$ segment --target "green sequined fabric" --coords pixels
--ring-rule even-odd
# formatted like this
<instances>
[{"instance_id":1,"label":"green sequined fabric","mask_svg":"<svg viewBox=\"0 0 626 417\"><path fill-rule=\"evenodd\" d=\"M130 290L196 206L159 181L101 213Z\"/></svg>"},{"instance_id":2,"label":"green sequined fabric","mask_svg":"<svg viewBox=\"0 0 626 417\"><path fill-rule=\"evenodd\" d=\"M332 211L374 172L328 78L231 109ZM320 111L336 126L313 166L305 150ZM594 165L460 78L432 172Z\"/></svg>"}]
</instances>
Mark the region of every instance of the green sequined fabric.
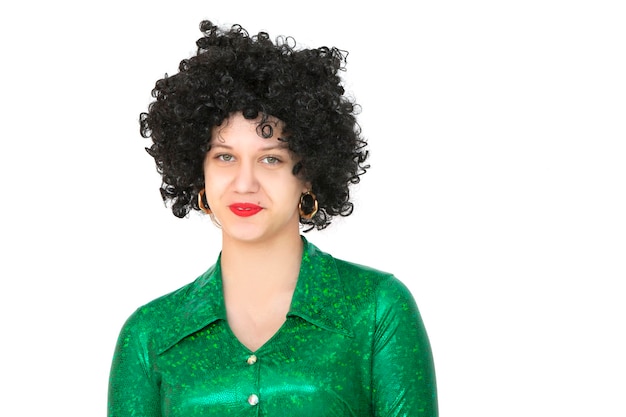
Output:
<instances>
[{"instance_id":1,"label":"green sequined fabric","mask_svg":"<svg viewBox=\"0 0 626 417\"><path fill-rule=\"evenodd\" d=\"M299 278L286 321L276 334L257 351L252 352L239 342L228 326L223 297L219 261L195 281L136 310L123 326L117 344L110 373L108 417L269 416L273 417L378 416L438 416L434 367L429 340L414 299L406 287L393 275L337 259L321 251L303 237L304 249Z\"/></svg>"}]
</instances>

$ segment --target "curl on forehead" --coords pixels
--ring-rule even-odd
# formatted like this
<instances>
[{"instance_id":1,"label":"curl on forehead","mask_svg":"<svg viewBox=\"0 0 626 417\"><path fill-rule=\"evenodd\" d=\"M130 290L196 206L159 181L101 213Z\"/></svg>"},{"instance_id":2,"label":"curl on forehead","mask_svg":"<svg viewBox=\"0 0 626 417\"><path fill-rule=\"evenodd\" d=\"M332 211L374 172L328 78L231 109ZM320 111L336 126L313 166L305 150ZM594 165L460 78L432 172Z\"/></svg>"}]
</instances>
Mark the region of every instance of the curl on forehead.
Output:
<instances>
[{"instance_id":1,"label":"curl on forehead","mask_svg":"<svg viewBox=\"0 0 626 417\"><path fill-rule=\"evenodd\" d=\"M261 137L267 139L271 138L276 135L280 136L276 138L280 141L284 141L284 139L280 137L282 134L285 123L276 117L266 114L262 114L258 119L257 130L257 134Z\"/></svg>"},{"instance_id":2,"label":"curl on forehead","mask_svg":"<svg viewBox=\"0 0 626 417\"><path fill-rule=\"evenodd\" d=\"M273 116L264 114L253 117L246 117L246 113L242 113L243 117L251 123L256 123L256 132L258 136L264 139L270 139L274 138L280 142L285 143L285 147L287 147L287 141L285 137L283 129L284 129L285 123ZM228 127L233 117L233 114L223 120L222 123L213 128L212 140L217 140L221 142L225 142L221 134L222 130Z\"/></svg>"}]
</instances>

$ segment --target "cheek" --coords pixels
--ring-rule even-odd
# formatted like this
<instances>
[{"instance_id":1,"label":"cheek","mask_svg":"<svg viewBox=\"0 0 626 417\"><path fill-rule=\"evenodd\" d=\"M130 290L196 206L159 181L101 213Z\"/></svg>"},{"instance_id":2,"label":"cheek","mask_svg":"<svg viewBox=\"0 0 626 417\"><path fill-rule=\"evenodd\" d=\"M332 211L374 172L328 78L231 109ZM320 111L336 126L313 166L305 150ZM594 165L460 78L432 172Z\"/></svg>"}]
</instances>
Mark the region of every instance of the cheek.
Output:
<instances>
[{"instance_id":1,"label":"cheek","mask_svg":"<svg viewBox=\"0 0 626 417\"><path fill-rule=\"evenodd\" d=\"M290 172L288 172L274 178L272 182L277 189L281 189L285 195L297 195L298 197L307 189L305 183L301 180L296 177Z\"/></svg>"},{"instance_id":2,"label":"cheek","mask_svg":"<svg viewBox=\"0 0 626 417\"><path fill-rule=\"evenodd\" d=\"M210 169L205 168L204 177L204 184L207 201L211 204L211 201L215 201L224 191L227 186L227 181L222 174L222 176L215 175Z\"/></svg>"},{"instance_id":3,"label":"cheek","mask_svg":"<svg viewBox=\"0 0 626 417\"><path fill-rule=\"evenodd\" d=\"M293 201L296 207L297 207L300 201L300 199L303 193L308 189L304 184L300 183L298 183L291 189L289 199Z\"/></svg>"},{"instance_id":4,"label":"cheek","mask_svg":"<svg viewBox=\"0 0 626 417\"><path fill-rule=\"evenodd\" d=\"M221 168L214 163L207 163L206 161L203 167L205 185L212 184L217 184L226 182L227 172L222 168Z\"/></svg>"}]
</instances>

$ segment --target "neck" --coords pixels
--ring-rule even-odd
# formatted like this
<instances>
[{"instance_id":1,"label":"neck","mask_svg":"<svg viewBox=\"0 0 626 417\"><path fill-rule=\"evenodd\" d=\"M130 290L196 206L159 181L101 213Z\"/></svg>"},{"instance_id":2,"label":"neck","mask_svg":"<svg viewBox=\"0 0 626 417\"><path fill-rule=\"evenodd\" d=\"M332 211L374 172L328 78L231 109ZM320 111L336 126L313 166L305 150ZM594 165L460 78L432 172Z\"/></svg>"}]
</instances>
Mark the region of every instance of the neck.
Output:
<instances>
[{"instance_id":1,"label":"neck","mask_svg":"<svg viewBox=\"0 0 626 417\"><path fill-rule=\"evenodd\" d=\"M232 240L224 236L222 246L221 263L222 277L225 288L247 288L253 291L262 291L289 288L294 288L296 283L300 267L303 245L300 235L297 233L267 242L244 242Z\"/></svg>"}]
</instances>

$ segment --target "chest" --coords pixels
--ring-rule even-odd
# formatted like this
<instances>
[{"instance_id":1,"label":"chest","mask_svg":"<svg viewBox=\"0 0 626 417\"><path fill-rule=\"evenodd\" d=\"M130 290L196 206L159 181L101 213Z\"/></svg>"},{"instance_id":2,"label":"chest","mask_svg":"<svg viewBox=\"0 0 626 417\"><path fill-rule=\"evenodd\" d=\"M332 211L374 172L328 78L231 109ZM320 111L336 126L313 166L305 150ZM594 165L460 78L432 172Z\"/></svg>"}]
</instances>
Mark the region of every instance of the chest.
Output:
<instances>
[{"instance_id":1,"label":"chest","mask_svg":"<svg viewBox=\"0 0 626 417\"><path fill-rule=\"evenodd\" d=\"M368 415L371 398L370 386L371 348L363 338L351 337L319 328L297 317L290 317L262 348L253 353L237 339L225 321L219 321L181 341L157 359L155 371L158 375L163 416L221 416L225 415L258 416L292 416L297 415L332 416Z\"/></svg>"},{"instance_id":2,"label":"chest","mask_svg":"<svg viewBox=\"0 0 626 417\"><path fill-rule=\"evenodd\" d=\"M228 326L239 342L252 351L256 351L275 335L283 325L290 307L292 292L289 292L273 298L272 302L252 309L248 308L239 301L226 299L226 306Z\"/></svg>"}]
</instances>

